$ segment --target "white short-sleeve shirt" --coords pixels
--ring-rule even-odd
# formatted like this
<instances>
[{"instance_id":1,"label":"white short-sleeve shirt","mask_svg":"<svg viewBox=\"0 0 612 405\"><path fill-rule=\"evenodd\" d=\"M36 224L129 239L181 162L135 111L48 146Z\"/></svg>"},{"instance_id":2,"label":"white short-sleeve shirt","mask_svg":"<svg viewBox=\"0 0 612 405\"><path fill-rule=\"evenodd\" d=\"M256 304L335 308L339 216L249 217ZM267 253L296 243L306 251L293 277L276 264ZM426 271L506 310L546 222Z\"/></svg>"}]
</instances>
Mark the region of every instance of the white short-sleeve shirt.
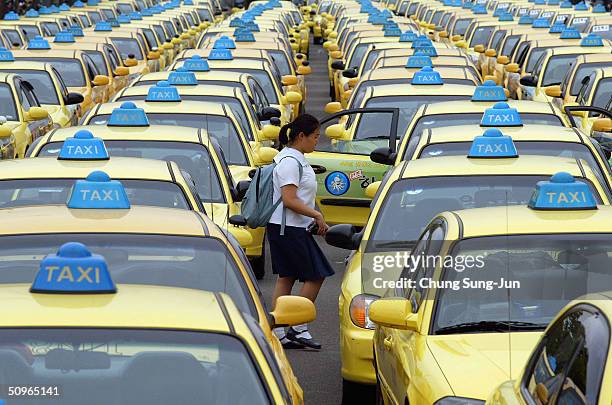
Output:
<instances>
[{"instance_id":1,"label":"white short-sleeve shirt","mask_svg":"<svg viewBox=\"0 0 612 405\"><path fill-rule=\"evenodd\" d=\"M297 186L297 198L311 208L315 209L315 200L317 189L317 183L314 171L301 152L291 147L284 147L273 160L277 163L273 173L273 183L274 189L273 202L281 198L281 187L292 184ZM314 220L310 217L306 216L297 213L287 208L286 213L286 225L305 228ZM282 214L284 206L281 200L281 202L274 212L269 222L276 224L282 224ZM297 160L301 163L303 170L303 174L301 180L299 177L299 169ZM294 158L289 157L282 159L286 156L293 156Z\"/></svg>"}]
</instances>

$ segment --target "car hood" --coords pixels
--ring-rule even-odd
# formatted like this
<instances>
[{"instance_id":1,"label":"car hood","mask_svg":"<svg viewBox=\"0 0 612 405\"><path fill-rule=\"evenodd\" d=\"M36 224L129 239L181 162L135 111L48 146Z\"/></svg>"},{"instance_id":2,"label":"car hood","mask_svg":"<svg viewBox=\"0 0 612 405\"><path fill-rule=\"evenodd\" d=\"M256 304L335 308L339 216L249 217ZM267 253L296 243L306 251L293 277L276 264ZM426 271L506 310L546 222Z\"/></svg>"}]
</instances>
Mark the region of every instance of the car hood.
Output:
<instances>
[{"instance_id":1,"label":"car hood","mask_svg":"<svg viewBox=\"0 0 612 405\"><path fill-rule=\"evenodd\" d=\"M486 400L492 388L509 379L515 379L520 375L530 354L541 336L541 332L522 332L518 333L482 333L432 336L427 338L427 344L456 396Z\"/></svg>"}]
</instances>

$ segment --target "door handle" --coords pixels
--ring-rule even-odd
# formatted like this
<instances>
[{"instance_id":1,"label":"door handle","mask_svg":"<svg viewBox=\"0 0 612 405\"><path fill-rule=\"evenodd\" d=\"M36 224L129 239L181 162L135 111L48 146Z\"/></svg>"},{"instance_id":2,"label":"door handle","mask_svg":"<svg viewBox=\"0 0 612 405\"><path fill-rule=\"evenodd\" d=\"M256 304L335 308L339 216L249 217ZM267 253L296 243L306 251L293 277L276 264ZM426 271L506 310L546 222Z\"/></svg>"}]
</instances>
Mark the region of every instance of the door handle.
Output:
<instances>
[{"instance_id":1,"label":"door handle","mask_svg":"<svg viewBox=\"0 0 612 405\"><path fill-rule=\"evenodd\" d=\"M390 351L393 345L393 340L392 336L387 336L383 341L383 343L385 350Z\"/></svg>"}]
</instances>

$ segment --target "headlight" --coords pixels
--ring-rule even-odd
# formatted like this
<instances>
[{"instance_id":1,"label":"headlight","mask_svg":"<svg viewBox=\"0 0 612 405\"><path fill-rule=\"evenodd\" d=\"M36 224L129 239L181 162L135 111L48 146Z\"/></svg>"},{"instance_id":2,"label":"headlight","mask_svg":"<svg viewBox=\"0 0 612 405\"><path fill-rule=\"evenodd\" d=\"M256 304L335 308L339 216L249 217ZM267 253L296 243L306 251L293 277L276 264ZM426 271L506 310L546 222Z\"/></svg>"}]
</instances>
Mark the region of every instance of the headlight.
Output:
<instances>
[{"instance_id":1,"label":"headlight","mask_svg":"<svg viewBox=\"0 0 612 405\"><path fill-rule=\"evenodd\" d=\"M485 401L470 398L456 397L445 397L433 403L436 405L481 405L485 404Z\"/></svg>"},{"instance_id":2,"label":"headlight","mask_svg":"<svg viewBox=\"0 0 612 405\"><path fill-rule=\"evenodd\" d=\"M350 304L349 311L352 322L357 326L362 328L369 329L375 329L375 324L369 320L369 307L373 301L377 300L379 297L373 295L365 294L359 294L352 299Z\"/></svg>"}]
</instances>

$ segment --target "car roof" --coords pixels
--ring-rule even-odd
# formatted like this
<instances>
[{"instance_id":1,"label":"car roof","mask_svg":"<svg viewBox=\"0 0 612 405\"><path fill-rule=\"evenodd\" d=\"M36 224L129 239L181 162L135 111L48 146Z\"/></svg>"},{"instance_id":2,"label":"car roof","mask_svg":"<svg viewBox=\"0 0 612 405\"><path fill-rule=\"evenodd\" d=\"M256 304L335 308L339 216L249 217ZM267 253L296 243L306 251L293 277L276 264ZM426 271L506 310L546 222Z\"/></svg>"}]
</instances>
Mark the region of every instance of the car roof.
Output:
<instances>
[{"instance_id":1,"label":"car roof","mask_svg":"<svg viewBox=\"0 0 612 405\"><path fill-rule=\"evenodd\" d=\"M5 69L33 70L44 71L51 71L52 65L46 62L29 61L21 60L16 60L9 62L0 62L0 70Z\"/></svg>"},{"instance_id":2,"label":"car roof","mask_svg":"<svg viewBox=\"0 0 612 405\"><path fill-rule=\"evenodd\" d=\"M551 127L547 125L530 124L520 127L512 127L500 128L501 132L505 135L511 136L515 141L532 140L572 142L584 143L585 136L573 128L561 127L554 127L554 131L551 131ZM472 141L474 137L482 134L487 129L476 125L461 125L426 129L431 143L459 142Z\"/></svg>"},{"instance_id":3,"label":"car roof","mask_svg":"<svg viewBox=\"0 0 612 405\"><path fill-rule=\"evenodd\" d=\"M218 85L199 84L197 85L175 86L180 95L199 95L222 96L235 98L235 91L234 87ZM128 87L120 90L114 98L135 95L147 95L150 88L155 87L155 84L150 84L152 85Z\"/></svg>"},{"instance_id":4,"label":"car roof","mask_svg":"<svg viewBox=\"0 0 612 405\"><path fill-rule=\"evenodd\" d=\"M452 84L436 85L416 85L408 84L399 86L396 84L391 84L387 85L379 85L370 87L372 92L370 97L396 96L419 95L428 95L433 93L443 95L472 95L476 86Z\"/></svg>"},{"instance_id":5,"label":"car roof","mask_svg":"<svg viewBox=\"0 0 612 405\"><path fill-rule=\"evenodd\" d=\"M167 113L172 112L175 114L202 114L221 115L226 116L223 104L214 102L192 101L186 100L178 102L148 102L141 100L136 100L132 101L138 108L142 108L148 113ZM123 102L116 102L112 103L106 103L97 105L87 117L92 117L98 115L111 114L113 110L120 107ZM172 107L177 107L180 106L180 111L172 111Z\"/></svg>"},{"instance_id":6,"label":"car roof","mask_svg":"<svg viewBox=\"0 0 612 405\"><path fill-rule=\"evenodd\" d=\"M48 50L29 50L25 49L19 50L12 50L13 54L16 58L23 57L51 58L77 58L83 53L79 50L53 48Z\"/></svg>"},{"instance_id":7,"label":"car roof","mask_svg":"<svg viewBox=\"0 0 612 405\"><path fill-rule=\"evenodd\" d=\"M484 113L485 110L493 107L496 102L467 102L463 101L453 101L439 102L428 104L423 115L431 115L446 114L469 113L473 112ZM559 111L555 109L552 103L548 102L544 102L508 99L506 102L510 108L515 108L520 113L537 113L559 115ZM520 128L527 130L533 126L531 124ZM547 127L549 133L551 127ZM543 128L537 128L539 131Z\"/></svg>"},{"instance_id":8,"label":"car roof","mask_svg":"<svg viewBox=\"0 0 612 405\"><path fill-rule=\"evenodd\" d=\"M219 70L212 70L208 72L193 72L195 75L197 80L213 80L237 82L241 82L244 77L251 77L247 72L238 72ZM171 71L161 71L159 72L148 73L139 77L135 82L135 83L143 81L154 81L167 80Z\"/></svg>"},{"instance_id":9,"label":"car roof","mask_svg":"<svg viewBox=\"0 0 612 405\"><path fill-rule=\"evenodd\" d=\"M212 60L208 59L208 64L211 70L218 69L236 68L241 69L247 69L268 70L265 60L258 60L246 58L235 57L233 60ZM177 60L170 66L169 70L172 70L182 66L185 60Z\"/></svg>"},{"instance_id":10,"label":"car roof","mask_svg":"<svg viewBox=\"0 0 612 405\"><path fill-rule=\"evenodd\" d=\"M408 69L403 66L398 67L387 67L370 70L363 80L397 79L406 78L412 78L419 69ZM474 75L470 72L468 75L469 67L465 66L448 67L444 66L445 67L434 67L434 70L439 73L442 78L453 79L465 79L474 80Z\"/></svg>"},{"instance_id":11,"label":"car roof","mask_svg":"<svg viewBox=\"0 0 612 405\"><path fill-rule=\"evenodd\" d=\"M609 225L612 221L612 206L600 206L595 210L579 210L547 211L530 209L526 206L502 206L496 207L477 208L455 211L451 214L445 212L444 216L451 221L461 221L463 232L463 238L492 235L533 234L580 233L612 233ZM484 222L483 218L488 218Z\"/></svg>"},{"instance_id":12,"label":"car roof","mask_svg":"<svg viewBox=\"0 0 612 405\"><path fill-rule=\"evenodd\" d=\"M43 205L0 209L0 235L46 234L69 233L121 233L198 236L216 236L222 239L226 239L215 225L204 215L194 211L171 208L133 205L128 209L71 209L64 205ZM164 218L164 221L152 221L151 218Z\"/></svg>"},{"instance_id":13,"label":"car roof","mask_svg":"<svg viewBox=\"0 0 612 405\"><path fill-rule=\"evenodd\" d=\"M125 127L101 125L90 125L88 126L61 128L53 131L42 137L47 143L61 141L73 136L79 130L85 129L91 132L97 137L107 140L156 140L171 141L188 142L208 144L210 140L205 129L201 129L186 127L173 126L170 132L168 125L151 125L147 127Z\"/></svg>"},{"instance_id":14,"label":"car roof","mask_svg":"<svg viewBox=\"0 0 612 405\"><path fill-rule=\"evenodd\" d=\"M34 294L29 292L29 284L9 284L0 286L0 305L15 308L0 319L0 327L78 327L155 328L193 330L206 330L218 332L230 332L230 327L224 313L224 304L218 302L220 294L203 291L171 287L135 285L118 285L116 294ZM17 308L15 302L20 302Z\"/></svg>"}]
</instances>

